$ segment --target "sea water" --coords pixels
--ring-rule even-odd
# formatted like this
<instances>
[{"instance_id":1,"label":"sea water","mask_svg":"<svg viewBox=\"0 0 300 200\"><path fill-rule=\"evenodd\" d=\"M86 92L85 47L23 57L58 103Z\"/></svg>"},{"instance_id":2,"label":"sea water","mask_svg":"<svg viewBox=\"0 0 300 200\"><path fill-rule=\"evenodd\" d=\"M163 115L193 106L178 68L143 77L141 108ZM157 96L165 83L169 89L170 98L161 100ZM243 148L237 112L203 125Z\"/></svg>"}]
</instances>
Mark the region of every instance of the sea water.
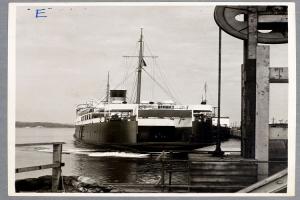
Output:
<instances>
[{"instance_id":1,"label":"sea water","mask_svg":"<svg viewBox=\"0 0 300 200\"><path fill-rule=\"evenodd\" d=\"M89 145L78 144L73 137L75 129L71 128L16 128L16 144L25 143L61 142L65 142L63 148L62 161L65 165L62 169L62 175L67 176L84 176L93 178L101 182L110 183L132 183L155 184L159 181L161 173L160 169L161 165L159 162L155 162L156 155L153 155L149 153L141 153L124 151L120 151L112 149L102 149ZM16 147L15 152L15 160L16 168L48 164L52 163L52 145L46 146L36 146ZM41 170L16 174L16 179L30 178L37 177L44 175L49 175L53 172L50 168L45 170ZM172 175L172 183L182 183L186 181L186 175L181 173Z\"/></svg>"}]
</instances>

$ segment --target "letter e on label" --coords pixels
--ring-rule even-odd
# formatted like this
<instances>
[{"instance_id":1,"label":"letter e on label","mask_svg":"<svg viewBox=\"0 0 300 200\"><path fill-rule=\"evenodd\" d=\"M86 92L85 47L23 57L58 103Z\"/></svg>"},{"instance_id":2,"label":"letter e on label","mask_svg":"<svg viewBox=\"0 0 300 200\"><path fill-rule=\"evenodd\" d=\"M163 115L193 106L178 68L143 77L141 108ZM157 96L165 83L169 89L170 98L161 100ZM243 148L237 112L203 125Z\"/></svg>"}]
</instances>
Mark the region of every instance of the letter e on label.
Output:
<instances>
[{"instance_id":1,"label":"letter e on label","mask_svg":"<svg viewBox=\"0 0 300 200\"><path fill-rule=\"evenodd\" d=\"M45 12L46 14L45 9L36 9L35 16L36 18L47 17L45 14Z\"/></svg>"}]
</instances>

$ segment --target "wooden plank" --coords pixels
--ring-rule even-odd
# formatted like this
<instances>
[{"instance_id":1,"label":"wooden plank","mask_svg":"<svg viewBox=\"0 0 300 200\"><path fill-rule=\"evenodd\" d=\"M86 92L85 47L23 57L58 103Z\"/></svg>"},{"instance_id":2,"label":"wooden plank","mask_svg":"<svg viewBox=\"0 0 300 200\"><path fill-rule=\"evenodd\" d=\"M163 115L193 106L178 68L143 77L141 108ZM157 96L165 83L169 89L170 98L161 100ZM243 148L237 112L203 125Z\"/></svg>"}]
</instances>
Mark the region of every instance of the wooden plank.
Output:
<instances>
[{"instance_id":1,"label":"wooden plank","mask_svg":"<svg viewBox=\"0 0 300 200\"><path fill-rule=\"evenodd\" d=\"M267 193L279 191L287 187L287 176L288 172L287 169L285 169L271 176L252 185L237 192L240 193Z\"/></svg>"},{"instance_id":2,"label":"wooden plank","mask_svg":"<svg viewBox=\"0 0 300 200\"><path fill-rule=\"evenodd\" d=\"M204 186L205 183L231 183L229 184L236 183L255 183L256 181L256 177L254 176L192 176L192 180L190 180L194 183L198 183L202 182Z\"/></svg>"},{"instance_id":3,"label":"wooden plank","mask_svg":"<svg viewBox=\"0 0 300 200\"><path fill-rule=\"evenodd\" d=\"M49 164L43 165L33 166L20 168L16 168L15 171L17 173L27 172L31 171L40 170L52 168L63 166L64 166L64 163L56 163L54 164Z\"/></svg>"},{"instance_id":4,"label":"wooden plank","mask_svg":"<svg viewBox=\"0 0 300 200\"><path fill-rule=\"evenodd\" d=\"M190 159L189 161L193 164L209 163L221 165L218 163L227 164L225 163L230 164L238 164L243 165L256 164L257 162L257 160L253 159L230 159L230 157L229 157L226 159L225 157L224 160L220 160L212 159L211 160L207 159L204 157L203 156L203 160Z\"/></svg>"},{"instance_id":5,"label":"wooden plank","mask_svg":"<svg viewBox=\"0 0 300 200\"><path fill-rule=\"evenodd\" d=\"M288 68L286 67L270 67L269 72L269 80L270 78L269 82L272 83L288 83Z\"/></svg>"},{"instance_id":6,"label":"wooden plank","mask_svg":"<svg viewBox=\"0 0 300 200\"><path fill-rule=\"evenodd\" d=\"M259 161L269 161L269 89L269 76L270 54L270 46L265 45L261 45L257 47L257 59L256 82L256 110L255 133L255 158ZM258 179L260 180L268 176L268 163L258 163Z\"/></svg>"},{"instance_id":7,"label":"wooden plank","mask_svg":"<svg viewBox=\"0 0 300 200\"><path fill-rule=\"evenodd\" d=\"M229 170L231 169L223 170L207 170L203 169L199 170L198 169L194 170L191 170L191 175L195 176L197 175L214 176L226 176L224 175L231 176L244 176L242 177L255 176L255 177L257 176L256 172L257 172L256 168L246 168L248 169L234 170Z\"/></svg>"},{"instance_id":8,"label":"wooden plank","mask_svg":"<svg viewBox=\"0 0 300 200\"><path fill-rule=\"evenodd\" d=\"M61 144L65 144L65 142L52 142L50 143L29 143L19 144L15 144L16 147L29 146L37 146L46 145Z\"/></svg>"},{"instance_id":9,"label":"wooden plank","mask_svg":"<svg viewBox=\"0 0 300 200\"><path fill-rule=\"evenodd\" d=\"M288 16L286 15L268 15L260 14L258 17L258 23L288 23Z\"/></svg>"},{"instance_id":10,"label":"wooden plank","mask_svg":"<svg viewBox=\"0 0 300 200\"><path fill-rule=\"evenodd\" d=\"M191 166L191 169L204 170L226 170L224 169L229 170L256 170L257 166L255 165L234 165L236 164L228 165L214 165L204 164L202 165L197 165Z\"/></svg>"}]
</instances>

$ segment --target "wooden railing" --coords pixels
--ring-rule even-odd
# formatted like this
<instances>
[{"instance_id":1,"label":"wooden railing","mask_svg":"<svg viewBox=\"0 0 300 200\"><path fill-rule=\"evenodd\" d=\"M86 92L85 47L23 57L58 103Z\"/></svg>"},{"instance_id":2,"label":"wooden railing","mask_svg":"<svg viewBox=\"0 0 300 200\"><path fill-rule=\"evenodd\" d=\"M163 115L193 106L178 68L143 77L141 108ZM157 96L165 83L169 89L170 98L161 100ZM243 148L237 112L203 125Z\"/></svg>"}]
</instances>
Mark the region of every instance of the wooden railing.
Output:
<instances>
[{"instance_id":1,"label":"wooden railing","mask_svg":"<svg viewBox=\"0 0 300 200\"><path fill-rule=\"evenodd\" d=\"M271 176L252 185L237 192L238 193L274 193L281 192L285 190L287 190L287 180L288 172L287 168Z\"/></svg>"},{"instance_id":2,"label":"wooden railing","mask_svg":"<svg viewBox=\"0 0 300 200\"><path fill-rule=\"evenodd\" d=\"M169 193L174 187L174 189L179 188L186 188L189 193L191 188L197 188L197 186L193 186L191 182L192 177L191 176L191 164L210 163L229 163L233 164L238 163L255 165L263 163L266 164L276 163L281 164L287 164L287 161L266 161L250 160L252 159L247 160L241 158L239 159L230 160L215 158L211 160L186 160L168 159L166 158L166 154L163 150L157 157L153 162L160 162L161 165L160 170L160 178L156 185L158 187L160 187L162 192L164 192L166 188L167 189ZM178 184L173 184L172 181L172 177L174 173L179 173L177 172L181 172L186 174L186 183ZM209 151L199 151L195 153L198 154L209 154L213 152ZM185 167L179 167L181 168L174 167L177 165L171 163L183 163ZM241 151L225 151L228 152L234 153L238 153ZM256 177L257 173L253 173L253 177L255 175Z\"/></svg>"},{"instance_id":3,"label":"wooden railing","mask_svg":"<svg viewBox=\"0 0 300 200\"><path fill-rule=\"evenodd\" d=\"M49 164L34 166L20 168L16 168L15 171L15 173L19 173L32 171L46 169L52 168L52 184L51 188L52 192L58 192L59 182L61 179L61 167L64 166L64 163L60 162L62 161L62 148L63 144L66 144L63 142L53 142L51 143L32 143L18 144L14 145L17 147L30 146L52 145L53 145L53 163Z\"/></svg>"}]
</instances>

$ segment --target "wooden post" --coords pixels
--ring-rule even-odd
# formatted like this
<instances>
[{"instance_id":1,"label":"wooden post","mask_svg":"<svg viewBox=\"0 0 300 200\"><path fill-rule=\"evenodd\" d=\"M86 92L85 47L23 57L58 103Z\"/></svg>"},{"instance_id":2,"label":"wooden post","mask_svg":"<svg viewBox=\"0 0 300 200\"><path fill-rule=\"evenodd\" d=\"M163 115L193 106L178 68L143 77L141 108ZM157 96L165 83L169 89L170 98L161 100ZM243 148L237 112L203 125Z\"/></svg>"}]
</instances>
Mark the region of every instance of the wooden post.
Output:
<instances>
[{"instance_id":1,"label":"wooden post","mask_svg":"<svg viewBox=\"0 0 300 200\"><path fill-rule=\"evenodd\" d=\"M190 192L191 184L191 161L188 160L187 162L188 172L188 192Z\"/></svg>"},{"instance_id":2,"label":"wooden post","mask_svg":"<svg viewBox=\"0 0 300 200\"><path fill-rule=\"evenodd\" d=\"M171 187L170 187L172 183L172 171L169 171L169 191L168 189L169 193L171 191ZM171 168L171 170L172 170L172 169Z\"/></svg>"},{"instance_id":3,"label":"wooden post","mask_svg":"<svg viewBox=\"0 0 300 200\"><path fill-rule=\"evenodd\" d=\"M59 182L61 178L61 167L59 164L59 167L52 168L52 192L58 192ZM53 163L61 163L62 145L63 144L53 144Z\"/></svg>"},{"instance_id":4,"label":"wooden post","mask_svg":"<svg viewBox=\"0 0 300 200\"><path fill-rule=\"evenodd\" d=\"M257 36L257 7L249 7L248 10L249 12L247 20L248 22L248 40L244 40L244 68L243 75L244 79L242 85L244 85L244 90L242 98L243 111L242 114L242 141L243 139L242 153L243 157L248 158L255 158L255 130L256 96L256 58Z\"/></svg>"},{"instance_id":5,"label":"wooden post","mask_svg":"<svg viewBox=\"0 0 300 200\"><path fill-rule=\"evenodd\" d=\"M172 160L169 164L169 170L170 168L169 173L169 187L168 191L170 192L171 191L172 177L172 171L173 169ZM174 152L170 151L170 156L171 160L173 157L173 153Z\"/></svg>"},{"instance_id":6,"label":"wooden post","mask_svg":"<svg viewBox=\"0 0 300 200\"><path fill-rule=\"evenodd\" d=\"M165 178L165 172L164 159L162 159L161 162L162 166L161 171L161 188L162 192L164 192L164 188Z\"/></svg>"},{"instance_id":7,"label":"wooden post","mask_svg":"<svg viewBox=\"0 0 300 200\"><path fill-rule=\"evenodd\" d=\"M268 171L269 151L269 80L270 50L269 46L263 45L259 45L261 46L257 46L257 67L256 74L257 78L256 91L256 115L255 130L256 134L255 145L255 159L259 161L263 161L265 163L258 163L258 180L262 180L268 176Z\"/></svg>"},{"instance_id":8,"label":"wooden post","mask_svg":"<svg viewBox=\"0 0 300 200\"><path fill-rule=\"evenodd\" d=\"M244 64L242 64L241 67L241 120L240 124L241 138L241 156L244 156L245 150L244 152L245 146L244 148L244 143L246 140L245 134L244 133L243 128L245 128L244 121L245 115L244 117L245 109L245 102L244 98L245 94L245 77L244 73L245 69L244 68Z\"/></svg>"}]
</instances>

